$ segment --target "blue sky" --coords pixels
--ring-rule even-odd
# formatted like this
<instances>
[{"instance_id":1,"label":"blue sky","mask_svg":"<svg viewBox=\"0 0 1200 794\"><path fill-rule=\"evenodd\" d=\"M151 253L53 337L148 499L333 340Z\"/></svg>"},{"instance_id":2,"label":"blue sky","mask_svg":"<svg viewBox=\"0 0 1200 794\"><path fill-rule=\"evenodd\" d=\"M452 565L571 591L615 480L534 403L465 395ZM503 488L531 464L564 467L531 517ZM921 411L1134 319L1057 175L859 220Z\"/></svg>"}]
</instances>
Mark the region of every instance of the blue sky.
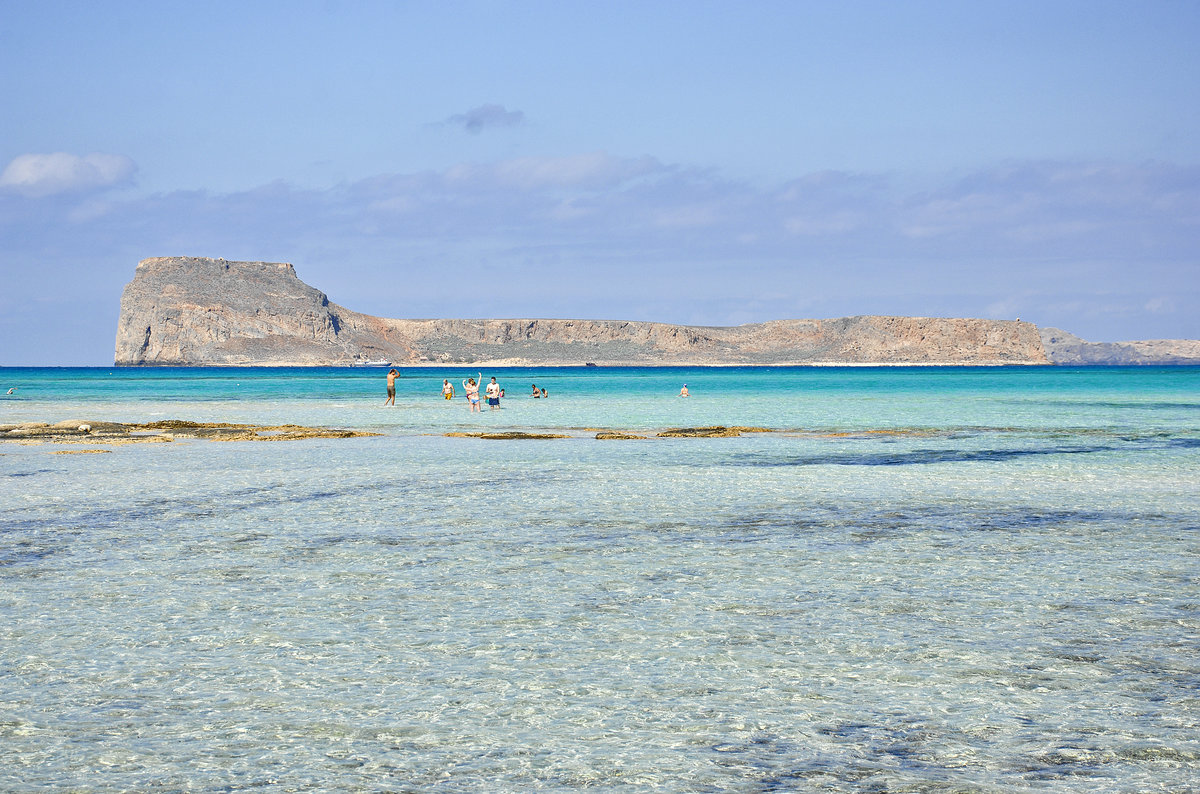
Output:
<instances>
[{"instance_id":1,"label":"blue sky","mask_svg":"<svg viewBox=\"0 0 1200 794\"><path fill-rule=\"evenodd\" d=\"M1166 2L567 2L20 2L0 2L0 365L110 364L121 290L142 257L182 255L293 262L300 277L346 308L387 317L572 317L726 325L775 319L880 314L1014 318L1065 328L1092 341L1200 336L1200 2Z\"/></svg>"}]
</instances>

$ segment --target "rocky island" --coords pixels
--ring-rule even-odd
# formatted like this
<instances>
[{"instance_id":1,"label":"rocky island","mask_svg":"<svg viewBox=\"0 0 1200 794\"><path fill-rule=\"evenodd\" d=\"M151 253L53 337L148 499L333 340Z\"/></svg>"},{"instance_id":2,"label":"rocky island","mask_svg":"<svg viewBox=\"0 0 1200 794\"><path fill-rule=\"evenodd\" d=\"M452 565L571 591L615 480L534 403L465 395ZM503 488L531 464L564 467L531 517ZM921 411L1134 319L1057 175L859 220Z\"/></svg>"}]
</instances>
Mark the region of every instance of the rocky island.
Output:
<instances>
[{"instance_id":1,"label":"rocky island","mask_svg":"<svg viewBox=\"0 0 1200 794\"><path fill-rule=\"evenodd\" d=\"M143 259L122 295L115 349L115 365L258 366L352 365L382 360L405 366L460 364L499 366L614 365L953 364L1053 364L1045 334L1029 322L996 320L866 316L819 320L783 320L729 327L693 327L650 322L543 319L387 319L358 313L332 303L325 294L300 280L291 264L188 257Z\"/></svg>"}]
</instances>

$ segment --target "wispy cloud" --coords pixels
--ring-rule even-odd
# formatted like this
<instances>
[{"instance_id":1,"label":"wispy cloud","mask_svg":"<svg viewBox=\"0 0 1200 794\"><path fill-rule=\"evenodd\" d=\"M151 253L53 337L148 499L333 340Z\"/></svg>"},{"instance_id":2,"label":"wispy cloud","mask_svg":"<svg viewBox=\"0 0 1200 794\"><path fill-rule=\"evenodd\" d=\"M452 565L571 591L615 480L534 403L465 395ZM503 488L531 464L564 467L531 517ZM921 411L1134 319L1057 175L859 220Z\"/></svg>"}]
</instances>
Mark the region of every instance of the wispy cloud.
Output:
<instances>
[{"instance_id":1,"label":"wispy cloud","mask_svg":"<svg viewBox=\"0 0 1200 794\"><path fill-rule=\"evenodd\" d=\"M595 152L566 157L528 157L431 171L383 175L323 189L306 189L280 182L237 193L177 192L147 196L65 194L39 201L0 191L0 258L30 262L29 294L36 294L56 256L62 265L109 256L114 292L142 257L192 253L230 258L293 261L304 279L348 307L385 316L581 316L720 324L776 318L874 313L1016 317L1069 329L1087 338L1200 335L1188 307L1200 300L1200 170L1187 166L1026 163L911 189L893 175L825 172L773 184L757 184L657 160Z\"/></svg>"},{"instance_id":2,"label":"wispy cloud","mask_svg":"<svg viewBox=\"0 0 1200 794\"><path fill-rule=\"evenodd\" d=\"M604 152L593 152L563 157L532 157L518 158L485 165L462 165L449 169L445 175L447 182L470 190L515 189L530 191L568 188L592 190L616 187L632 179L666 170L662 164L650 157L632 158L619 158Z\"/></svg>"},{"instance_id":3,"label":"wispy cloud","mask_svg":"<svg viewBox=\"0 0 1200 794\"><path fill-rule=\"evenodd\" d=\"M46 154L22 154L13 159L0 174L0 189L32 197L88 192L124 184L131 180L136 170L133 160L123 155L95 153L82 156L59 152Z\"/></svg>"},{"instance_id":4,"label":"wispy cloud","mask_svg":"<svg viewBox=\"0 0 1200 794\"><path fill-rule=\"evenodd\" d=\"M462 113L450 116L445 122L451 125L460 126L467 132L471 134L479 134L490 128L519 126L524 123L524 113L519 110L508 110L505 106L496 104L485 104Z\"/></svg>"},{"instance_id":5,"label":"wispy cloud","mask_svg":"<svg viewBox=\"0 0 1200 794\"><path fill-rule=\"evenodd\" d=\"M1145 240L1147 231L1153 229L1152 236L1194 234L1200 229L1200 168L1157 163L1143 164L1080 163L1047 161L1018 163L978 172L937 190L907 198L896 216L900 233L912 238L992 239L1006 247L1045 244L1075 245L1088 242L1127 248L1133 243L1125 235L1135 232Z\"/></svg>"},{"instance_id":6,"label":"wispy cloud","mask_svg":"<svg viewBox=\"0 0 1200 794\"><path fill-rule=\"evenodd\" d=\"M651 235L656 247L674 246L680 254L720 260L734 245L764 258L808 256L819 250L822 258L973 262L995 258L1027 262L1168 259L1195 261L1200 220L1200 168L1167 165L1107 167L1030 164L1000 172L981 172L932 190L910 191L895 180L876 175L819 173L772 186L729 179L713 172L663 163L653 157L622 157L601 151L565 157L525 157L484 164L464 164L438 171L383 175L325 189L302 189L280 181L232 194L181 191L140 198L105 197L102 214L88 196L61 196L63 215L82 223L101 217L106 225L137 222L138 228L246 231L267 240L274 229L284 236L351 239L360 234L441 240L450 246L472 238L494 240L502 229L506 251L538 246L568 231L582 251L598 239L636 255ZM113 184L133 170L129 159L29 161L22 155L4 171L3 185L44 194ZM47 215L31 206L20 213L30 220ZM91 162L81 173L70 167Z\"/></svg>"}]
</instances>

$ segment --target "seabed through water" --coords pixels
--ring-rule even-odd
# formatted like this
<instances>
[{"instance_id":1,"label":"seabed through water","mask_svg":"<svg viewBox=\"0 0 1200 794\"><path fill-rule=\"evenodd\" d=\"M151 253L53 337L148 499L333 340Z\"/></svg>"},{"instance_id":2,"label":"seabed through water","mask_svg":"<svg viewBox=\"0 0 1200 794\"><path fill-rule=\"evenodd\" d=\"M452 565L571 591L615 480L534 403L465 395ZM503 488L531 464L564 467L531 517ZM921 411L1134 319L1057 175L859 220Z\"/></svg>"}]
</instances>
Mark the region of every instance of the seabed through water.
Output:
<instances>
[{"instance_id":1,"label":"seabed through water","mask_svg":"<svg viewBox=\"0 0 1200 794\"><path fill-rule=\"evenodd\" d=\"M470 415L462 398L442 400L441 380L475 372L404 373L394 409L385 406L381 374L360 370L0 370L20 390L0 404L0 423L182 421L358 430L372 435L263 442L179 437L168 443L0 443L0 788L7 790L292 790L1039 791L1177 791L1200 788L1200 586L1200 371L1193 369L499 369L503 410ZM704 437L659 437L666 429L719 426L770 430ZM496 440L466 435L516 433L563 437ZM525 396L532 382L549 389L545 401ZM94 446L110 454L55 455Z\"/></svg>"}]
</instances>

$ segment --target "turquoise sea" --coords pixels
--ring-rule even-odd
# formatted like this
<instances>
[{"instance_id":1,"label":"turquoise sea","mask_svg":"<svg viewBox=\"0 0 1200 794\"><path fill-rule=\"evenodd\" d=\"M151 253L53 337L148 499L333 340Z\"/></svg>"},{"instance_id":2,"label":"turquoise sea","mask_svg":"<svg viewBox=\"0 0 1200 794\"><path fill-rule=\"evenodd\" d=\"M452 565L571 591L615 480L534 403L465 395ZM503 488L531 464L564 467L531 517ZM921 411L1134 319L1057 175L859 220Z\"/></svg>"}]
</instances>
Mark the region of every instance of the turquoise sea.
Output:
<instances>
[{"instance_id":1,"label":"turquoise sea","mask_svg":"<svg viewBox=\"0 0 1200 794\"><path fill-rule=\"evenodd\" d=\"M466 368L404 370L395 407L384 407L383 369L0 369L0 422L175 419L360 428L380 436L281 442L182 441L112 446L107 454L58 455L67 445L0 443L0 791L516 791L1127 792L1200 790L1200 368L596 368L485 370L507 389L501 410L470 414L463 399L441 400L443 377L461 390ZM597 429L638 432L711 425L766 426L775 432L725 437L597 441ZM553 431L569 438L501 441L445 436L448 432ZM532 382L548 390L547 400L528 397Z\"/></svg>"}]
</instances>

